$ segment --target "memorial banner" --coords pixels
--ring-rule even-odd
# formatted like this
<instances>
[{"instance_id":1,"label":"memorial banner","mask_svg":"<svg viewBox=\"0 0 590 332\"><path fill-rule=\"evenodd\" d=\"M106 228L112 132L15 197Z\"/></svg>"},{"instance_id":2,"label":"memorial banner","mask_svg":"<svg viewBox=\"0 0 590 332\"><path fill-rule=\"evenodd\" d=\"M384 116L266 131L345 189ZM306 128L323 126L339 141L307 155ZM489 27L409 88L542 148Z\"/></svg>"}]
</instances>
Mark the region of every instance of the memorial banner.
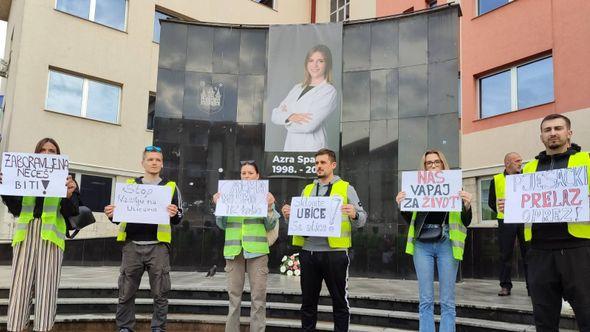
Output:
<instances>
[{"instance_id":1,"label":"memorial banner","mask_svg":"<svg viewBox=\"0 0 590 332\"><path fill-rule=\"evenodd\" d=\"M401 211L462 211L462 205L461 198L459 193L462 189L462 170L446 170L444 171L416 171L402 172L402 189L406 194L405 199L401 202L400 207Z\"/></svg>"},{"instance_id":2,"label":"memorial banner","mask_svg":"<svg viewBox=\"0 0 590 332\"><path fill-rule=\"evenodd\" d=\"M216 204L215 215L220 216L253 217L266 217L268 213L267 195L269 191L269 185L268 180L220 180L218 186L218 192L222 194Z\"/></svg>"},{"instance_id":3,"label":"memorial banner","mask_svg":"<svg viewBox=\"0 0 590 332\"><path fill-rule=\"evenodd\" d=\"M0 186L0 194L4 195L19 196L54 197L66 197L67 190L66 183L69 166L69 160L67 155L22 153L4 152L2 158L2 183Z\"/></svg>"},{"instance_id":4,"label":"memorial banner","mask_svg":"<svg viewBox=\"0 0 590 332\"><path fill-rule=\"evenodd\" d=\"M317 237L340 237L341 233L341 228L342 214L341 210L342 206L342 199L338 196L327 197L321 196L315 196L311 197L293 197L291 203L291 211L289 221L288 235L314 236Z\"/></svg>"},{"instance_id":5,"label":"memorial banner","mask_svg":"<svg viewBox=\"0 0 590 332\"><path fill-rule=\"evenodd\" d=\"M117 183L115 189L114 209L113 220L117 222L152 224L170 224L170 218L166 207L171 204L172 196L172 191L170 187L166 186L139 184Z\"/></svg>"},{"instance_id":6,"label":"memorial banner","mask_svg":"<svg viewBox=\"0 0 590 332\"><path fill-rule=\"evenodd\" d=\"M585 222L590 221L588 190L588 173L586 167L577 167L523 174L511 175L506 176L506 193L504 215L504 223L541 223L564 222Z\"/></svg>"}]
</instances>

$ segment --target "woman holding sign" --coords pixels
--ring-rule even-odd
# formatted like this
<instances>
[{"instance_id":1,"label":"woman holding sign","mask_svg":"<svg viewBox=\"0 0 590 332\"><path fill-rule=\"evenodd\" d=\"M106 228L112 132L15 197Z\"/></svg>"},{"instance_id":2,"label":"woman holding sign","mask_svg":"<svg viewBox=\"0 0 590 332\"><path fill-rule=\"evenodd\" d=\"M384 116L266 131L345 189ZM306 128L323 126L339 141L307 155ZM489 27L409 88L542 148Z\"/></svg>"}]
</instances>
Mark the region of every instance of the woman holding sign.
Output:
<instances>
[{"instance_id":1,"label":"woman holding sign","mask_svg":"<svg viewBox=\"0 0 590 332\"><path fill-rule=\"evenodd\" d=\"M233 217L216 217L217 226L225 230L225 236L224 255L226 259L226 266L229 300L229 308L225 331L240 331L240 324L241 300L245 279L245 274L247 270L251 293L251 310L250 331L264 331L266 326L266 289L267 285L269 245L266 234L274 230L280 216L274 208L275 197L269 192L267 195L268 211L267 217L261 218ZM241 180L260 180L260 175L258 167L254 161L242 161L240 170ZM216 204L221 195L218 191L212 198Z\"/></svg>"},{"instance_id":2,"label":"woman holding sign","mask_svg":"<svg viewBox=\"0 0 590 332\"><path fill-rule=\"evenodd\" d=\"M284 151L301 152L313 152L326 147L326 133L324 121L337 107L337 90L332 84L332 54L328 47L320 44L313 47L308 51L304 61L304 78L303 82L295 85L277 108L273 109L271 119L273 123L285 127L287 134L284 146Z\"/></svg>"},{"instance_id":3,"label":"woman holding sign","mask_svg":"<svg viewBox=\"0 0 590 332\"><path fill-rule=\"evenodd\" d=\"M52 329L56 313L58 289L65 246L66 228L66 220L71 216L78 215L78 196L75 192L77 184L71 179L63 179L67 188L65 198L53 197L8 196L3 194L2 199L11 214L17 218L12 241L13 251L11 282L7 318L7 331L21 331L27 328L30 317L30 306L33 288L35 293L34 331L48 331ZM56 141L50 138L44 138L37 143L34 153L43 154L60 154L60 149Z\"/></svg>"},{"instance_id":4,"label":"woman holding sign","mask_svg":"<svg viewBox=\"0 0 590 332\"><path fill-rule=\"evenodd\" d=\"M434 270L435 262L438 269L441 311L440 332L455 331L455 285L458 266L463 257L463 250L466 237L466 227L470 224L472 215L471 208L471 194L461 190L459 194L462 200L462 212L402 212L402 215L409 225L406 253L413 255L413 259L419 284L419 330L426 332L435 332L434 311ZM449 166L442 152L435 150L428 150L423 155L421 160L420 169L424 171L435 171L448 170ZM397 193L396 201L399 207L406 196L404 191Z\"/></svg>"}]
</instances>

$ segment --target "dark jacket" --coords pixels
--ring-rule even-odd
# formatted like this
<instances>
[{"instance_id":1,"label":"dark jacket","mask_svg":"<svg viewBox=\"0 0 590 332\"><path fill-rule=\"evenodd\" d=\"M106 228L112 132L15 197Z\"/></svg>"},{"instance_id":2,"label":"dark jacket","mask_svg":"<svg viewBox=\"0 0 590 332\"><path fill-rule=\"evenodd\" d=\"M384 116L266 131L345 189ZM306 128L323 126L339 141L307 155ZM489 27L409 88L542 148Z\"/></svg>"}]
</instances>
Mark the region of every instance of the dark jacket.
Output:
<instances>
[{"instance_id":1,"label":"dark jacket","mask_svg":"<svg viewBox=\"0 0 590 332\"><path fill-rule=\"evenodd\" d=\"M414 226L416 232L416 236L418 236L418 231L416 230L421 230L423 224L442 224L444 221L448 226L449 218L448 213L444 212L418 212L416 218ZM466 210L464 205L461 212L461 221L465 227L469 226L471 222L472 218L472 209ZM413 212L406 212L401 212L403 219L410 225L413 213Z\"/></svg>"},{"instance_id":2,"label":"dark jacket","mask_svg":"<svg viewBox=\"0 0 590 332\"><path fill-rule=\"evenodd\" d=\"M567 222L559 223L532 223L532 238L531 247L535 249L555 250L567 248L572 248L584 246L590 246L590 240L577 238L569 234ZM538 161L537 171L545 171L549 170L567 168L569 157L581 151L581 147L573 142L570 148L564 153L553 155L547 155L545 151L541 152L535 157Z\"/></svg>"},{"instance_id":3,"label":"dark jacket","mask_svg":"<svg viewBox=\"0 0 590 332\"><path fill-rule=\"evenodd\" d=\"M154 224L149 224L127 223L125 228L126 236L126 241L157 241L157 231L158 225ZM176 225L180 223L182 219L181 201L178 188L174 192L172 198L171 203L179 207L178 214L170 218L170 225ZM162 179L158 185L162 186L166 185L170 181L167 179ZM139 177L135 179L135 183L139 184L143 184L143 177ZM112 223L119 224L114 222Z\"/></svg>"}]
</instances>

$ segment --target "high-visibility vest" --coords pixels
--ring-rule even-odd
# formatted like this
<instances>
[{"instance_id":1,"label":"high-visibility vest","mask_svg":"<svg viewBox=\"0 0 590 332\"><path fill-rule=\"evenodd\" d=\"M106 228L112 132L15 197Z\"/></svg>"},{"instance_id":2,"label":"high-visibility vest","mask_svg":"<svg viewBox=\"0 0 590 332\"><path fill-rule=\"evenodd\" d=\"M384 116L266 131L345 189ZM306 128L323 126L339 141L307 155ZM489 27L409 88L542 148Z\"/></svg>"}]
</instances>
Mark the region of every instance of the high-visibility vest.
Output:
<instances>
[{"instance_id":1,"label":"high-visibility vest","mask_svg":"<svg viewBox=\"0 0 590 332\"><path fill-rule=\"evenodd\" d=\"M352 243L351 238L351 222L348 215L342 213L341 233L340 237L328 237L328 243L331 248L350 248ZM348 204L347 193L349 183L341 179L333 183L330 196L340 196L342 199L342 204ZM304 246L305 238L301 236L293 236L292 244L295 246ZM313 183L306 186L303 193L304 197L310 197L315 184Z\"/></svg>"},{"instance_id":2,"label":"high-visibility vest","mask_svg":"<svg viewBox=\"0 0 590 332\"><path fill-rule=\"evenodd\" d=\"M65 250L66 224L64 217L60 214L60 208L61 198L57 197L45 197L43 200L43 208L41 218L42 225L41 228L41 239L52 242L56 245L63 251ZM36 197L24 196L22 199L22 209L15 226L15 230L12 242L12 246L24 241L27 235L29 223L34 219L34 210Z\"/></svg>"},{"instance_id":3,"label":"high-visibility vest","mask_svg":"<svg viewBox=\"0 0 590 332\"><path fill-rule=\"evenodd\" d=\"M170 224L158 224L157 231L157 240L160 242L171 243L171 228ZM118 236L117 237L117 241L126 241L126 222L121 222L119 226ZM165 185L171 188L172 196L173 196L176 188L176 184L172 181L168 181ZM131 184L136 183L134 179L127 179L127 183Z\"/></svg>"},{"instance_id":4,"label":"high-visibility vest","mask_svg":"<svg viewBox=\"0 0 590 332\"><path fill-rule=\"evenodd\" d=\"M504 219L504 215L498 208L498 201L505 198L505 189L506 179L504 173L501 173L494 176L494 183L496 198L496 203L497 219Z\"/></svg>"},{"instance_id":5,"label":"high-visibility vest","mask_svg":"<svg viewBox=\"0 0 590 332\"><path fill-rule=\"evenodd\" d=\"M467 228L463 224L461 220L461 212L449 212L449 235L452 246L453 257L457 260L461 261L463 258L465 242L467 235ZM412 219L408 230L408 234L405 253L413 255L415 250L415 232L414 228L415 220L417 216L417 212L413 212Z\"/></svg>"},{"instance_id":6,"label":"high-visibility vest","mask_svg":"<svg viewBox=\"0 0 590 332\"><path fill-rule=\"evenodd\" d=\"M568 223L568 230L569 234L577 238L583 238L590 239L590 221L588 222L572 222ZM590 180L590 157L588 152L579 152L570 156L568 160L568 168L586 166L588 173L588 177ZM538 160L535 159L524 165L523 174L536 172L538 165ZM526 223L524 227L524 233L525 241L532 241L532 223Z\"/></svg>"},{"instance_id":7,"label":"high-visibility vest","mask_svg":"<svg viewBox=\"0 0 590 332\"><path fill-rule=\"evenodd\" d=\"M270 252L268 243L267 234L263 218L233 217L227 217L226 222L225 236L224 255L226 257L239 255L242 250L242 248L250 253L268 254Z\"/></svg>"}]
</instances>

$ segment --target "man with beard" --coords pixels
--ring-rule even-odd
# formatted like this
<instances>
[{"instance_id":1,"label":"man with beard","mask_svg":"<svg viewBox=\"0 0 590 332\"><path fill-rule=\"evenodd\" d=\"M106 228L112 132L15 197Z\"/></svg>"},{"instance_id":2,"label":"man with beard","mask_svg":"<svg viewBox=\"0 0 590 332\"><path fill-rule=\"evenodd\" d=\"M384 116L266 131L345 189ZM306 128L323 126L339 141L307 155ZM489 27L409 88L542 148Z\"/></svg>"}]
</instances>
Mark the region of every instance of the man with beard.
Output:
<instances>
[{"instance_id":1,"label":"man with beard","mask_svg":"<svg viewBox=\"0 0 590 332\"><path fill-rule=\"evenodd\" d=\"M347 295L347 280L349 263L348 250L351 246L351 235L352 227L361 227L366 223L367 213L363 209L355 189L350 184L333 174L337 164L335 153L328 149L321 149L315 155L315 162L317 178L313 183L306 186L301 195L305 197L314 196L339 196L343 199L341 233L341 237L307 237L293 236L293 245L303 247L299 255L301 267L301 283L302 295L301 318L303 331L315 331L317 320L317 308L323 280L325 281L332 299L334 326L334 331L348 331L350 316ZM289 205L285 205L281 210L286 220L290 217L291 209Z\"/></svg>"},{"instance_id":2,"label":"man with beard","mask_svg":"<svg viewBox=\"0 0 590 332\"><path fill-rule=\"evenodd\" d=\"M532 245L527 254L529 288L533 305L534 318L537 331L558 331L562 301L562 297L570 303L574 311L580 331L590 332L590 222L546 222L542 223L525 224L524 233L525 240ZM570 118L559 114L551 114L542 119L540 138L546 149L524 167L523 174L556 169L587 166L590 170L590 156L588 152L580 152L581 148L575 144L570 144L572 135ZM499 210L504 213L504 205L499 205Z\"/></svg>"},{"instance_id":3,"label":"man with beard","mask_svg":"<svg viewBox=\"0 0 590 332\"><path fill-rule=\"evenodd\" d=\"M514 243L517 238L520 249L520 253L523 260L525 272L525 281L527 265L525 260L526 254L526 245L524 239L523 224L512 223L504 224L504 216L502 212L498 211L498 206L504 204L505 192L505 183L506 175L520 174L522 167L522 158L517 152L511 152L506 154L504 159L505 171L494 176L490 183L489 190L488 205L493 211L497 213L498 229L498 239L500 251L500 269L499 278L501 290L499 291L498 296L509 296L513 285L511 281L512 259L514 248Z\"/></svg>"}]
</instances>

